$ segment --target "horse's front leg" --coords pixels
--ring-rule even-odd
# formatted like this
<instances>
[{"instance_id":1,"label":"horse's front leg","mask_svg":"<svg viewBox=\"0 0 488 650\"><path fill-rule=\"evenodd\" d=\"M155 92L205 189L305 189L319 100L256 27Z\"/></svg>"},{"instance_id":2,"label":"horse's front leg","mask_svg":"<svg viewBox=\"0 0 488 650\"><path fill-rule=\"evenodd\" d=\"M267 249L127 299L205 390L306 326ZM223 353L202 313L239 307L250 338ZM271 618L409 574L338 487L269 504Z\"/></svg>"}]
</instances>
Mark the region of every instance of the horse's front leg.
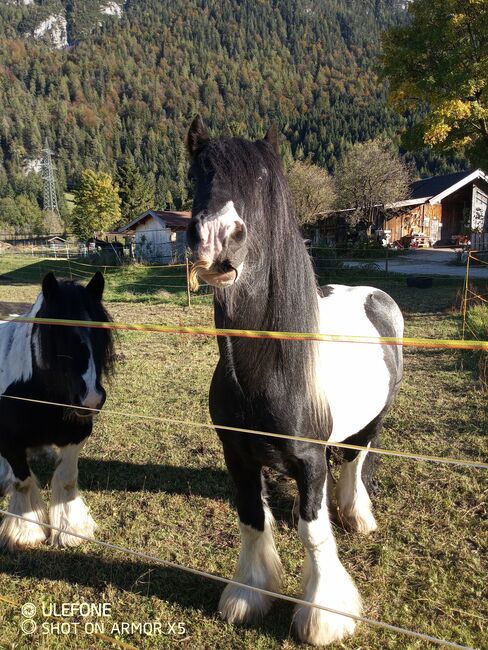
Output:
<instances>
[{"instance_id":1,"label":"horse's front leg","mask_svg":"<svg viewBox=\"0 0 488 650\"><path fill-rule=\"evenodd\" d=\"M13 514L22 516L32 521L26 521L13 517L5 516L0 526L0 547L11 551L38 546L46 540L49 532L42 524L48 521L36 478L28 466L25 449L9 449L2 449L3 458L0 457L2 487L2 491L10 497L8 511Z\"/></svg>"},{"instance_id":2,"label":"horse's front leg","mask_svg":"<svg viewBox=\"0 0 488 650\"><path fill-rule=\"evenodd\" d=\"M303 575L304 600L329 608L359 616L361 611L360 597L352 579L339 560L336 545L331 526L327 504L327 471L324 451L320 449L313 449L302 461L297 480L300 497L300 513L298 527L298 532L306 551ZM316 608L301 605L296 608L293 621L296 634L301 641L317 645L323 645L340 640L355 630L355 619Z\"/></svg>"},{"instance_id":3,"label":"horse's front leg","mask_svg":"<svg viewBox=\"0 0 488 650\"><path fill-rule=\"evenodd\" d=\"M62 530L51 530L50 544L60 547L77 546L84 541L78 537L71 536L69 532L76 533L93 539L96 525L90 514L86 505L82 498L78 493L78 458L85 441L78 444L71 444L61 447L58 462L52 480L52 497L49 512L50 524Z\"/></svg>"},{"instance_id":4,"label":"horse's front leg","mask_svg":"<svg viewBox=\"0 0 488 650\"><path fill-rule=\"evenodd\" d=\"M238 563L233 579L245 584L276 592L280 590L282 577L282 565L276 549L273 537L273 516L266 502L262 483L261 466L245 467L241 459L233 456L230 452L226 452L225 457L227 466L233 478L237 492L237 507L240 521L241 545ZM271 605L271 598L258 592L230 584L223 591L219 604L219 612L224 619L232 623L244 623L263 616L267 613Z\"/></svg>"},{"instance_id":5,"label":"horse's front leg","mask_svg":"<svg viewBox=\"0 0 488 650\"><path fill-rule=\"evenodd\" d=\"M367 451L357 452L353 460L346 460L342 466L339 479L337 483L336 492L339 511L339 516L346 528L366 534L372 532L377 529L377 524L373 514L371 501L366 487L363 481L363 467L368 455Z\"/></svg>"}]
</instances>

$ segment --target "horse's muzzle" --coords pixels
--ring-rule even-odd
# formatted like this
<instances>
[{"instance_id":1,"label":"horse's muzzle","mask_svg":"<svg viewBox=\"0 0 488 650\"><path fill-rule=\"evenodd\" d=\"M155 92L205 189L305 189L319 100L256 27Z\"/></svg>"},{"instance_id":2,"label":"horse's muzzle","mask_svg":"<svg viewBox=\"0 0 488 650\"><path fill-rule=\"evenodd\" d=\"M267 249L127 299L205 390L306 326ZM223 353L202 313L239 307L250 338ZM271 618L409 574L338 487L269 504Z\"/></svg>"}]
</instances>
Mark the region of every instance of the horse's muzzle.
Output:
<instances>
[{"instance_id":1,"label":"horse's muzzle","mask_svg":"<svg viewBox=\"0 0 488 650\"><path fill-rule=\"evenodd\" d=\"M241 275L246 251L247 230L244 222L235 209L233 202L229 201L218 212L211 214L204 210L193 217L188 232L188 242L192 250L195 261L192 271L192 289L197 285L197 276L206 283L219 288L223 288L233 285Z\"/></svg>"}]
</instances>

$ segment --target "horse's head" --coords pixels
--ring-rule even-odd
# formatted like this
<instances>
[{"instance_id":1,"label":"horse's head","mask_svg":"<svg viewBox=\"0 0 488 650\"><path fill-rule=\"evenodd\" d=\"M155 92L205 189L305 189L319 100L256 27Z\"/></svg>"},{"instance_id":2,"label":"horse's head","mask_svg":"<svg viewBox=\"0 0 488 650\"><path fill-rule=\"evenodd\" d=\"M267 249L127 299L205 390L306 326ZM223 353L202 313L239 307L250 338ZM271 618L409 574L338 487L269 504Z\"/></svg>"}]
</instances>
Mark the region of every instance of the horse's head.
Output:
<instances>
[{"instance_id":1,"label":"horse's head","mask_svg":"<svg viewBox=\"0 0 488 650\"><path fill-rule=\"evenodd\" d=\"M40 371L48 376L45 381L57 399L82 407L100 409L105 402L106 394L101 382L103 376L111 371L113 360L113 345L111 331L108 329L49 324L35 324L33 331L34 358ZM52 320L108 322L110 319L101 302L104 288L104 279L102 274L97 272L85 287L73 282L58 281L52 272L44 277L42 284L42 293L39 298L40 304L36 317ZM90 417L92 412L81 409L73 412L78 416Z\"/></svg>"},{"instance_id":2,"label":"horse's head","mask_svg":"<svg viewBox=\"0 0 488 650\"><path fill-rule=\"evenodd\" d=\"M267 213L274 213L276 206L271 207L273 184L284 178L279 157L276 131L272 128L263 140L252 142L237 138L225 138L211 139L201 118L197 116L191 124L187 142L191 160L189 176L193 184L194 197L191 221L188 230L188 242L193 254L195 270L202 280L218 288L230 287L246 275L246 267L250 261L257 262L268 240L270 224L264 217ZM286 195L286 182L283 189Z\"/></svg>"}]
</instances>

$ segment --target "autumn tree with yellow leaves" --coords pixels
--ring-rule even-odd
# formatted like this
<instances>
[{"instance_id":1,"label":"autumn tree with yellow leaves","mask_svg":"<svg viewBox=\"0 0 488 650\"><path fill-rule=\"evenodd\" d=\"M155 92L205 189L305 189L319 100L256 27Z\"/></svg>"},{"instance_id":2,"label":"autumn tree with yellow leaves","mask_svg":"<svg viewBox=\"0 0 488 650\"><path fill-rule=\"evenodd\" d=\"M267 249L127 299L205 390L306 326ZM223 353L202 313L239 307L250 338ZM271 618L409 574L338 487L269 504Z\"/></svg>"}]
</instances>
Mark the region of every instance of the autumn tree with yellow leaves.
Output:
<instances>
[{"instance_id":1,"label":"autumn tree with yellow leaves","mask_svg":"<svg viewBox=\"0 0 488 650\"><path fill-rule=\"evenodd\" d=\"M428 146L442 151L453 150L463 151L473 165L488 168L488 0L414 0L409 7L410 19L407 24L389 29L383 36L381 62L383 73L390 83L390 101L398 110L422 116L405 135L406 146L418 148Z\"/></svg>"}]
</instances>

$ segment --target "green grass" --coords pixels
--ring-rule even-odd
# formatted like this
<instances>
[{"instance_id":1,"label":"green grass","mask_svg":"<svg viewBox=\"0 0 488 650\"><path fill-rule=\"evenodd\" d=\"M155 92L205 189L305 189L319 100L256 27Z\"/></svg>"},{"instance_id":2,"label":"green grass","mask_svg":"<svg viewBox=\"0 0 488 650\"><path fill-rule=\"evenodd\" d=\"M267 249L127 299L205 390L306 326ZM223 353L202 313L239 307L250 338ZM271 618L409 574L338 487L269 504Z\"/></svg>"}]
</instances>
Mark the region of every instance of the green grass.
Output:
<instances>
[{"instance_id":1,"label":"green grass","mask_svg":"<svg viewBox=\"0 0 488 650\"><path fill-rule=\"evenodd\" d=\"M99 526L99 539L224 576L231 576L238 556L239 536L233 496L218 440L211 430L188 424L181 425L136 419L136 413L209 423L207 404L209 382L217 359L216 343L210 338L130 332L120 332L117 344L119 362L106 406L85 449L80 464L80 487ZM482 649L488 646L486 599L487 471L383 457L378 468L378 493L373 503L380 529L367 539L335 528L340 556L361 591L366 616ZM290 636L292 606L279 601L262 623L241 629L221 622L215 613L222 585L112 552L92 544L62 551L46 548L0 557L0 594L21 603L112 602L112 622L162 621L163 625L183 621L189 639L179 644L171 634L153 637L125 633L121 638L139 648L160 648L289 650L301 647ZM417 349L405 349L405 380L398 398L385 423L382 446L409 451L486 461L488 454L486 400L461 351ZM462 320L452 305L456 302L460 282L443 283L426 290L406 288L403 277L387 278L383 275L366 281L389 289L405 310L407 337L459 338ZM122 270L109 277L109 308L115 320L189 325L212 323L212 312L208 297L185 309L183 296L136 293L123 288ZM291 516L295 489L291 482L269 472L270 500L277 522L276 542L286 571L284 593L299 595L303 551ZM17 607L0 602L0 648L82 650L111 647L108 642L85 635L22 635L19 629L21 617ZM332 647L353 650L425 649L430 645L361 624L354 637ZM33 275L0 284L0 302L33 301L39 287L40 267L24 263L19 272ZM34 464L47 502L51 463L39 460ZM122 417L109 414L110 409L127 413ZM359 275L347 276L347 281L360 281ZM137 269L129 273L151 273Z\"/></svg>"},{"instance_id":2,"label":"green grass","mask_svg":"<svg viewBox=\"0 0 488 650\"><path fill-rule=\"evenodd\" d=\"M16 285L20 288L34 283L39 284L46 273L52 270L59 278L72 279L81 282L87 282L96 270L104 272L106 283L105 298L107 302L139 302L151 304L175 304L183 306L187 304L186 279L186 270L184 265L170 266L149 266L134 264L114 267L88 262L86 258L60 259L40 259L26 255L0 255L0 285L4 284L9 286ZM203 287L197 294L192 296L193 302L209 302L207 289Z\"/></svg>"}]
</instances>

